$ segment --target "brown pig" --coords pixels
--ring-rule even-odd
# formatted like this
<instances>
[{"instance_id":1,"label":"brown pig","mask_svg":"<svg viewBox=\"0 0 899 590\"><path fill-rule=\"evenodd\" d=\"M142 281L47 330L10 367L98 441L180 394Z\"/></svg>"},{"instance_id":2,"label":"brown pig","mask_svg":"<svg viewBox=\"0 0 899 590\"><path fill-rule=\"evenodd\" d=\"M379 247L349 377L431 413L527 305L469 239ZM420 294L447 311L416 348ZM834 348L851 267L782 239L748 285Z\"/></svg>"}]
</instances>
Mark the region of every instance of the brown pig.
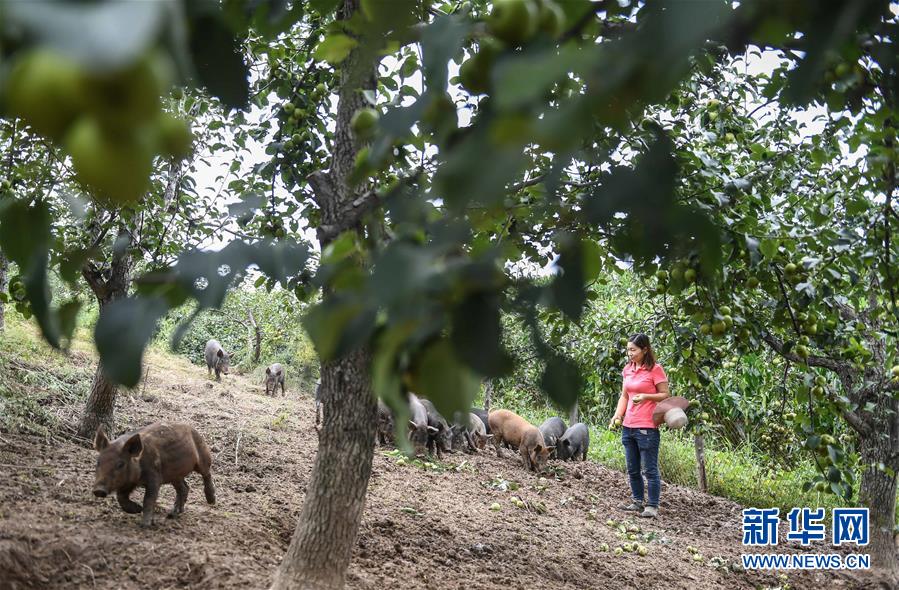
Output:
<instances>
[{"instance_id":1,"label":"brown pig","mask_svg":"<svg viewBox=\"0 0 899 590\"><path fill-rule=\"evenodd\" d=\"M176 490L176 501L168 517L176 517L183 511L189 489L184 477L195 471L202 476L206 500L210 504L215 504L215 491L210 472L212 460L209 448L198 432L189 424L165 423L158 422L122 435L110 442L101 426L97 431L94 443L95 449L99 452L93 491L95 496L102 498L115 491L120 506L125 512L134 514L142 512L143 516L141 526L151 526L160 487L170 482ZM145 487L143 507L130 499L130 495L136 487Z\"/></svg>"},{"instance_id":2,"label":"brown pig","mask_svg":"<svg viewBox=\"0 0 899 590\"><path fill-rule=\"evenodd\" d=\"M554 449L546 445L543 436L538 428L528 423L525 419L510 411L501 409L489 412L488 419L490 430L493 435L493 443L498 456L501 456L501 446L504 442L519 449L523 464L527 470L541 471L546 464L550 452Z\"/></svg>"}]
</instances>

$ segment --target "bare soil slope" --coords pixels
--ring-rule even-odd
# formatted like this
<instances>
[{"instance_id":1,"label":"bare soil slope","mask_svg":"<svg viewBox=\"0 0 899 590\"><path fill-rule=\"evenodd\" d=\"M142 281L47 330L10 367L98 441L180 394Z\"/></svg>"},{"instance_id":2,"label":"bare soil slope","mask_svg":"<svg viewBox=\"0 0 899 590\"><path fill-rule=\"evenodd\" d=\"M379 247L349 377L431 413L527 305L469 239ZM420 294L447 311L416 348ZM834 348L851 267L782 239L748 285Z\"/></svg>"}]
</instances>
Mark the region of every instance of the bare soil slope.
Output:
<instances>
[{"instance_id":1,"label":"bare soil slope","mask_svg":"<svg viewBox=\"0 0 899 590\"><path fill-rule=\"evenodd\" d=\"M133 393L121 393L117 419L123 430L159 420L192 422L213 448L218 505L205 505L199 475L187 479L192 488L184 514L177 521L164 518L175 497L170 485L163 488L154 529L140 529L139 516L122 513L113 498L95 499L91 493L96 452L61 431L47 438L0 432L0 588L197 588L266 588L289 542L302 502L317 446L312 397L289 387L287 399L265 397L262 385L236 375L225 376L220 384L208 378L205 369L166 355L150 353L147 384ZM451 454L444 463L403 460L381 448L376 452L367 505L346 586L356 589L419 588L557 589L578 588L752 589L756 588L881 587L845 574L804 573L785 576L739 570L742 506L685 488L664 485L660 519L650 522L628 519L614 507L628 497L625 475L591 463L554 463L555 475L542 479L523 470L516 456ZM606 520L611 519L640 527L633 534L649 554L615 553L615 548L634 541ZM75 353L71 362L92 367L92 354ZM695 559L687 546L695 548L703 559ZM829 545L810 549L829 553Z\"/></svg>"}]
</instances>

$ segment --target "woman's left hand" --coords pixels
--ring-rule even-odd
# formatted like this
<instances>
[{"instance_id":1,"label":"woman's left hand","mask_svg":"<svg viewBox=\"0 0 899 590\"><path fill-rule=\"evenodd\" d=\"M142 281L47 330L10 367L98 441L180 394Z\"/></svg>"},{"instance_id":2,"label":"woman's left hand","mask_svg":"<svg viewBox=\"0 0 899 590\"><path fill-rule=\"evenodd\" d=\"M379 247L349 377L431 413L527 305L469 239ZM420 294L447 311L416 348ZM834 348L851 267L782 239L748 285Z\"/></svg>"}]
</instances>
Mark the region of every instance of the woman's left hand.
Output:
<instances>
[{"instance_id":1,"label":"woman's left hand","mask_svg":"<svg viewBox=\"0 0 899 590\"><path fill-rule=\"evenodd\" d=\"M644 400L645 396L644 394L637 394L633 396L632 401L635 405L640 403Z\"/></svg>"}]
</instances>

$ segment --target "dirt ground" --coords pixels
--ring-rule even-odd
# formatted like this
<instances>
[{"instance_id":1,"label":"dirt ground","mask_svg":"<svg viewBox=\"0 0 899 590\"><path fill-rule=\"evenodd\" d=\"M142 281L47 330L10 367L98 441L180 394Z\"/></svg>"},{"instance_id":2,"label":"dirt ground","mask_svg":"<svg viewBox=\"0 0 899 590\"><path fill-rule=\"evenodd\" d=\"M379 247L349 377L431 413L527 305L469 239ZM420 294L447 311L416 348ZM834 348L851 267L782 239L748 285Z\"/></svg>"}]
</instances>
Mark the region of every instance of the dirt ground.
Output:
<instances>
[{"instance_id":1,"label":"dirt ground","mask_svg":"<svg viewBox=\"0 0 899 590\"><path fill-rule=\"evenodd\" d=\"M206 437L214 453L213 473L219 503L206 505L199 476L188 477L191 490L184 515L175 521L163 517L175 498L171 486L163 487L154 529L140 529L139 516L122 513L114 498L96 499L91 494L96 452L61 432L47 438L0 432L0 588L197 589L266 588L288 545L301 507L317 446L312 397L289 387L287 397L266 398L261 384L233 374L216 384L203 369L178 358L152 353L145 387L120 395L117 418L122 431L160 420L190 422ZM553 463L555 474L543 479L524 471L515 456L453 454L443 462L407 461L386 449L377 449L366 509L346 585L352 589L426 588L431 589L564 589L575 588L754 589L887 587L843 573L791 573L784 577L735 568L741 552L741 505L686 488L663 484L660 519L649 522L627 517L614 507L628 498L626 475L592 463ZM638 525L632 536L649 551L645 557L633 552L615 553L615 548L633 542L617 525ZM91 354L74 354L73 362L91 365ZM810 552L832 552L830 545L811 546ZM798 545L780 546L782 552L797 552Z\"/></svg>"}]
</instances>

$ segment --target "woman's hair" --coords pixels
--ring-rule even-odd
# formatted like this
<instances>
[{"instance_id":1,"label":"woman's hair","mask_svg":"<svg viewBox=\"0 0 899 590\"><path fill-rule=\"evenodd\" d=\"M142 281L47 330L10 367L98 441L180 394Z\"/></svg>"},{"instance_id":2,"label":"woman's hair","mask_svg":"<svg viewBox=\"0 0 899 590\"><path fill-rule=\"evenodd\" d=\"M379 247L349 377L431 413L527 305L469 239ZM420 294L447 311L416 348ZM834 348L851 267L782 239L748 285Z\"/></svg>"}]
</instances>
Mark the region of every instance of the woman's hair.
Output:
<instances>
[{"instance_id":1,"label":"woman's hair","mask_svg":"<svg viewBox=\"0 0 899 590\"><path fill-rule=\"evenodd\" d=\"M656 363L655 356L650 343L649 337L644 333L638 333L631 336L627 341L644 350L644 356L642 362L642 366L649 370L653 368Z\"/></svg>"}]
</instances>

